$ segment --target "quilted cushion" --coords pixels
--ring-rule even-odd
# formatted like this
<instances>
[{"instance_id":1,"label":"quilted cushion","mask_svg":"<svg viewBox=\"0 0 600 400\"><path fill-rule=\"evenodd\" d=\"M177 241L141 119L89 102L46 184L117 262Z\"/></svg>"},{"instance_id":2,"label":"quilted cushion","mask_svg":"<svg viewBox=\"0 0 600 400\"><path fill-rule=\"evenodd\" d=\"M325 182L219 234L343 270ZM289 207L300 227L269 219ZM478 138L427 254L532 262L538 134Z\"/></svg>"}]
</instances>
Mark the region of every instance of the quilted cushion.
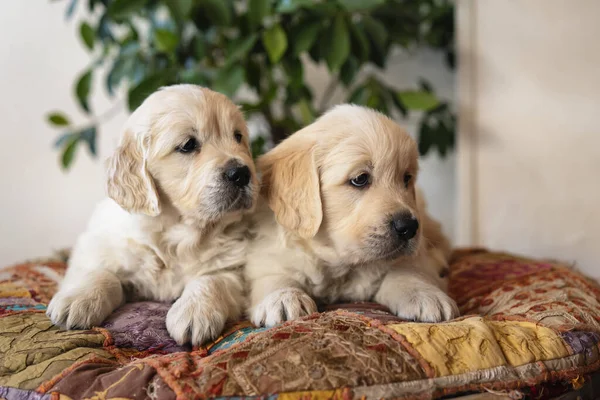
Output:
<instances>
[{"instance_id":1,"label":"quilted cushion","mask_svg":"<svg viewBox=\"0 0 600 400\"><path fill-rule=\"evenodd\" d=\"M201 348L180 347L170 339L163 323L169 304L146 302L126 304L99 327L88 331L62 331L51 325L44 313L45 307L66 267L61 260L45 260L26 263L0 271L0 397L9 399L82 398L165 399L272 395L271 399L382 398L426 398L485 391L500 392L513 396L552 397L586 384L590 374L600 368L600 287L564 264L475 249L455 251L451 265L450 290L459 305L463 316L450 322L437 324L405 322L390 314L384 307L369 303L338 305L308 317L269 329L256 329L245 321L231 325L217 341Z\"/></svg>"}]
</instances>

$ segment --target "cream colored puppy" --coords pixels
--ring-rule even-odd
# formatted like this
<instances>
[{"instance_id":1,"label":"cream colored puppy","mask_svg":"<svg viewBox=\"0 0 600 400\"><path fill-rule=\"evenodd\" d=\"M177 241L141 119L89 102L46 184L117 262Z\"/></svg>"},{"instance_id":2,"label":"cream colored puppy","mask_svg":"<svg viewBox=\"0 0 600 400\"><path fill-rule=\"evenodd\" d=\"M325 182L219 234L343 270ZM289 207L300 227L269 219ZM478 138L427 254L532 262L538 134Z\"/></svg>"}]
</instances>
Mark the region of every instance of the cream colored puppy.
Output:
<instances>
[{"instance_id":1,"label":"cream colored puppy","mask_svg":"<svg viewBox=\"0 0 600 400\"><path fill-rule=\"evenodd\" d=\"M259 160L258 167L262 173L263 195L269 207L264 205L255 213L257 236L250 246L246 273L251 289L251 320L257 325L271 326L317 311L315 300L325 303L374 300L388 307L398 316L410 320L434 322L451 319L458 315L456 303L445 294L449 243L441 233L440 226L426 214L424 202L415 187L418 167L418 153L416 143L394 122L376 111L354 105L342 105L334 108L312 124L291 136Z\"/></svg>"},{"instance_id":2,"label":"cream colored puppy","mask_svg":"<svg viewBox=\"0 0 600 400\"><path fill-rule=\"evenodd\" d=\"M241 268L245 262L247 238L247 229L240 219L253 208L258 190L258 184L249 147L246 123L239 109L224 95L194 85L177 85L164 88L153 94L131 115L121 136L120 145L108 163L108 198L98 205L85 232L80 236L74 248L65 278L48 307L47 314L55 324L69 328L88 328L99 324L129 296L161 301L175 301L167 314L166 325L171 336L179 343L199 344L220 334L227 319L238 319L245 306Z\"/></svg>"}]
</instances>

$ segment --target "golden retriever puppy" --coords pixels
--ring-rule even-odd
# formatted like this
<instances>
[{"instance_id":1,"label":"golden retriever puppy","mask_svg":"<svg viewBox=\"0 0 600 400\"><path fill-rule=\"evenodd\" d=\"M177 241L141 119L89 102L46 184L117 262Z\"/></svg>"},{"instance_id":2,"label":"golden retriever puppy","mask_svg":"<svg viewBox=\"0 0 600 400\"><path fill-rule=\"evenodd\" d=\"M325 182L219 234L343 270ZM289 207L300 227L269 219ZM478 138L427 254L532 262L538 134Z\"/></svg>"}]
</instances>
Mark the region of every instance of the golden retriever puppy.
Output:
<instances>
[{"instance_id":1,"label":"golden retriever puppy","mask_svg":"<svg viewBox=\"0 0 600 400\"><path fill-rule=\"evenodd\" d=\"M120 139L120 145L108 162L108 197L98 205L85 232L80 236L74 248L65 278L48 307L47 314L55 324L68 328L88 328L100 323L129 296L160 301L175 301L167 314L166 325L171 336L179 343L199 344L220 334L227 319L238 318L246 306L244 293L242 268L246 256L247 230L242 221L243 216L253 209L258 191L258 183L249 147L247 127L241 112L226 96L194 85L177 85L164 88L151 95L130 117Z\"/></svg>"},{"instance_id":2,"label":"golden retriever puppy","mask_svg":"<svg viewBox=\"0 0 600 400\"><path fill-rule=\"evenodd\" d=\"M395 314L407 320L435 322L451 319L458 315L456 303L445 293L449 245L438 224L427 215L423 201L415 186L418 168L418 151L415 141L393 121L376 111L353 105L341 105L332 109L312 124L297 132L258 160L257 167L262 173L262 194L269 206L262 204L254 215L256 222L256 238L251 242L245 273L250 286L251 303L249 313L254 324L271 326L315 312L317 308L314 300L324 303L373 300L386 306Z\"/></svg>"}]
</instances>

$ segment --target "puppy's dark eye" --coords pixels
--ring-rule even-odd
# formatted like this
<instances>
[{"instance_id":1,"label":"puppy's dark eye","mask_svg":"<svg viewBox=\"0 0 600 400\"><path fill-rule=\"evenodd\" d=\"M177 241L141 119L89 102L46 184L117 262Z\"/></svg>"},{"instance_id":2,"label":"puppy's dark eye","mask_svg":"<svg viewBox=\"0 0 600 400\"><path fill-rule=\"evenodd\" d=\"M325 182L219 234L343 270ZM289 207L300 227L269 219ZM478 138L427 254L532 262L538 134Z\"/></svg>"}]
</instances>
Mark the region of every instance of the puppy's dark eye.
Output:
<instances>
[{"instance_id":1,"label":"puppy's dark eye","mask_svg":"<svg viewBox=\"0 0 600 400\"><path fill-rule=\"evenodd\" d=\"M199 149L199 143L197 139L192 137L190 137L186 142L176 148L176 151L182 153L190 153L195 151Z\"/></svg>"},{"instance_id":2,"label":"puppy's dark eye","mask_svg":"<svg viewBox=\"0 0 600 400\"><path fill-rule=\"evenodd\" d=\"M238 130L235 130L234 133L234 137L237 142L237 143L241 143L243 138L243 137L242 133Z\"/></svg>"},{"instance_id":3,"label":"puppy's dark eye","mask_svg":"<svg viewBox=\"0 0 600 400\"><path fill-rule=\"evenodd\" d=\"M405 173L403 178L405 187L408 187L412 179L412 175L408 173Z\"/></svg>"},{"instance_id":4,"label":"puppy's dark eye","mask_svg":"<svg viewBox=\"0 0 600 400\"><path fill-rule=\"evenodd\" d=\"M357 177L350 180L351 185L355 186L356 187L362 187L366 186L369 182L370 175L367 173L363 173L358 176Z\"/></svg>"}]
</instances>

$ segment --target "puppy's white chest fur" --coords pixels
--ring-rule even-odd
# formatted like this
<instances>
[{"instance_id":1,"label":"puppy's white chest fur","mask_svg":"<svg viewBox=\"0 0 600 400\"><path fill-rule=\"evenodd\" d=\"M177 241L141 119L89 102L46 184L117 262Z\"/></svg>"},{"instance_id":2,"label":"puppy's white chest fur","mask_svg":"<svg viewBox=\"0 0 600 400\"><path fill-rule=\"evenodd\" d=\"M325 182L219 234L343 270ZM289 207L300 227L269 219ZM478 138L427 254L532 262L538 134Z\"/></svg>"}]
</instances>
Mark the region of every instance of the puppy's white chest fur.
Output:
<instances>
[{"instance_id":1,"label":"puppy's white chest fur","mask_svg":"<svg viewBox=\"0 0 600 400\"><path fill-rule=\"evenodd\" d=\"M259 205L254 217L256 221L256 236L249 247L246 275L251 283L275 276L281 276L275 280L288 282L291 286L300 287L314 298L325 303L332 303L338 301L362 301L373 298L383 277L389 270L389 265L385 264L354 267L334 262L337 258L335 254L329 255L332 262L328 262L293 242L276 222L272 212L264 203ZM268 284L262 286L258 283L252 287L255 298L262 298L270 289Z\"/></svg>"},{"instance_id":2,"label":"puppy's white chest fur","mask_svg":"<svg viewBox=\"0 0 600 400\"><path fill-rule=\"evenodd\" d=\"M99 204L90 222L87 231L79 239L71 258L67 278L77 275L84 277L86 273L100 268L105 269L115 274L127 290L126 294L131 297L164 301L172 301L179 297L183 291L186 283L199 276L211 274L218 271L239 269L243 265L247 241L243 222L232 222L224 229L206 234L190 223L180 222L177 217L166 212L159 220L139 215L129 214L108 198ZM65 279L66 285L71 279Z\"/></svg>"},{"instance_id":3,"label":"puppy's white chest fur","mask_svg":"<svg viewBox=\"0 0 600 400\"><path fill-rule=\"evenodd\" d=\"M336 267L329 265L323 264L315 268L319 271L304 271L308 273L307 277L310 281L310 285L307 285L306 290L315 298L321 300L327 303L331 303L339 301L363 301L366 299L371 299L375 294L381 280L389 268L385 266L378 267L374 266L357 266L348 270L347 266L344 275L335 274Z\"/></svg>"}]
</instances>

